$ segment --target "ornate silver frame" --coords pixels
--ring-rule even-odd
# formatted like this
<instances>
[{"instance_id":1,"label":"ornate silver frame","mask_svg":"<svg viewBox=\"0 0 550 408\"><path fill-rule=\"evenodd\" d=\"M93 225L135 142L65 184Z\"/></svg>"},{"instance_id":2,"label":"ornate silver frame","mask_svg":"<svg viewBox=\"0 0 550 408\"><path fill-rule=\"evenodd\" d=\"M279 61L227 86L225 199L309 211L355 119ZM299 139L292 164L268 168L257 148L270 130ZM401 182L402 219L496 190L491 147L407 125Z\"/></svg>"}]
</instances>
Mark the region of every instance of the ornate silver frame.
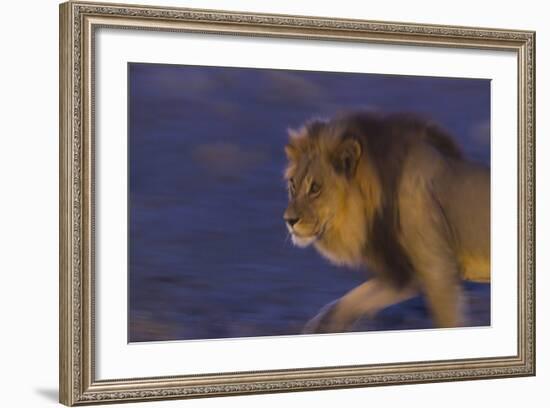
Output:
<instances>
[{"instance_id":1,"label":"ornate silver frame","mask_svg":"<svg viewBox=\"0 0 550 408\"><path fill-rule=\"evenodd\" d=\"M236 12L76 2L60 4L60 402L67 405L293 391L505 377L535 375L535 32L526 31L337 19L282 15L253 14ZM516 355L487 358L372 365L366 365L167 377L97 380L94 374L94 193L93 50L95 29L104 26L136 29L347 41L359 41L405 45L421 45L514 51L517 55L518 73L518 243L518 349Z\"/></svg>"}]
</instances>

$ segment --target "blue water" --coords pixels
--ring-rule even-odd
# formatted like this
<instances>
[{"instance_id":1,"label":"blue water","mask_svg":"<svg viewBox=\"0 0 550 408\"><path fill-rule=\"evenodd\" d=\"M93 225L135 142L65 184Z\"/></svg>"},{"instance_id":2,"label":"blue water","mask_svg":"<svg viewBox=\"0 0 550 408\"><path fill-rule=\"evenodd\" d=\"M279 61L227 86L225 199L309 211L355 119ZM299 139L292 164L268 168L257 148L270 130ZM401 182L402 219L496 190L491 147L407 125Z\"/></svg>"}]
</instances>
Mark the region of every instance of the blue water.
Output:
<instances>
[{"instance_id":1,"label":"blue water","mask_svg":"<svg viewBox=\"0 0 550 408\"><path fill-rule=\"evenodd\" d=\"M296 127L312 116L328 117L337 112L360 108L390 112L415 112L435 120L453 134L470 159L488 164L490 155L490 80L419 77L143 64L129 64L129 341L264 336L294 334L326 303L339 297L366 279L362 272L333 267L312 249L297 249L290 244L282 218L288 197L281 175L285 164L283 147L287 139L287 128ZM374 320L361 322L357 330L382 330L433 327L421 297L386 309ZM490 285L468 284L466 288L471 325L490 325Z\"/></svg>"}]
</instances>

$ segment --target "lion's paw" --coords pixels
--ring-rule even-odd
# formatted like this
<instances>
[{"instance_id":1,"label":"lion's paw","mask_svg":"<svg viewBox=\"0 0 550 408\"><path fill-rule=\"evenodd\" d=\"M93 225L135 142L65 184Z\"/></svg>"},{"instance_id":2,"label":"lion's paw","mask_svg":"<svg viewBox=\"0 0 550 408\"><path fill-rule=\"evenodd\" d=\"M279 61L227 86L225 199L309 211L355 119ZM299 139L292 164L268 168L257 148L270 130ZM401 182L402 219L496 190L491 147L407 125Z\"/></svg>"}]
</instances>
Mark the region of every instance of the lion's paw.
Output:
<instances>
[{"instance_id":1,"label":"lion's paw","mask_svg":"<svg viewBox=\"0 0 550 408\"><path fill-rule=\"evenodd\" d=\"M339 299L334 301L327 304L319 311L317 315L307 322L302 331L303 334L332 333L339 331L344 331L345 327L336 317L336 310L339 303Z\"/></svg>"}]
</instances>

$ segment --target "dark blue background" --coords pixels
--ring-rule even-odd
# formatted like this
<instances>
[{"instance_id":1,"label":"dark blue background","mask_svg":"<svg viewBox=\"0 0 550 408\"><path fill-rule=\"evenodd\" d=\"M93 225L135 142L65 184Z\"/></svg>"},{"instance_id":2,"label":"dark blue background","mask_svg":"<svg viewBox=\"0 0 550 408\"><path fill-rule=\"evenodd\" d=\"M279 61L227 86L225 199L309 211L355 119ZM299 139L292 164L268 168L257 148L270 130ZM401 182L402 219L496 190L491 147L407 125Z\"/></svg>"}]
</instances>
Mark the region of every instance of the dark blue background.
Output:
<instances>
[{"instance_id":1,"label":"dark blue background","mask_svg":"<svg viewBox=\"0 0 550 408\"><path fill-rule=\"evenodd\" d=\"M294 334L326 303L340 296L363 280L362 273L332 266L311 248L303 250L292 246L282 220L287 198L282 172L285 164L283 147L287 140L286 128L296 127L312 116L328 117L340 111L362 108L387 112L403 111L419 113L437 121L452 133L470 158L488 164L490 155L490 80L250 69L242 68L204 67L131 63L129 68L129 341L188 339ZM423 328L432 326L421 297L386 310L376 319L359 326L365 330ZM475 325L489 325L489 285L467 285L471 323Z\"/></svg>"}]
</instances>

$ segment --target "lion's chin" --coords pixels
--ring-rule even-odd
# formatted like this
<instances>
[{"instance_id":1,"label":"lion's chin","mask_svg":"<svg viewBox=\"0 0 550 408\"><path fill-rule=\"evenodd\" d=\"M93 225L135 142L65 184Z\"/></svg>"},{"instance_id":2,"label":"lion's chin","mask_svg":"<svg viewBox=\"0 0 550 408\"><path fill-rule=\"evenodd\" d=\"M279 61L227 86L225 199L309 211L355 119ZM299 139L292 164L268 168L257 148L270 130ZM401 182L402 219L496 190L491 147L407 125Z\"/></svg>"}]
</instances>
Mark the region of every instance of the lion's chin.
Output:
<instances>
[{"instance_id":1,"label":"lion's chin","mask_svg":"<svg viewBox=\"0 0 550 408\"><path fill-rule=\"evenodd\" d=\"M316 236L301 237L296 235L297 234L292 234L292 243L298 247L302 248L306 247L310 245L316 240Z\"/></svg>"}]
</instances>

